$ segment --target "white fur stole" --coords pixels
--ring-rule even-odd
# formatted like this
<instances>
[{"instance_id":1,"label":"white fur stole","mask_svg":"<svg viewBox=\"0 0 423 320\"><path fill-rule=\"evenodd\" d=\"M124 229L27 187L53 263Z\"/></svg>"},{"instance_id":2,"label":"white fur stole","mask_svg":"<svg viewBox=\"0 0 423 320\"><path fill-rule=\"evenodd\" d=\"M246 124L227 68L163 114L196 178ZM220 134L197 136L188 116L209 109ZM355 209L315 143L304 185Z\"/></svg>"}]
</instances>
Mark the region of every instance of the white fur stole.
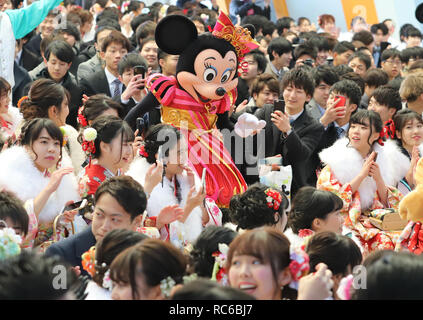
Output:
<instances>
[{"instance_id":1,"label":"white fur stole","mask_svg":"<svg viewBox=\"0 0 423 320\"><path fill-rule=\"evenodd\" d=\"M348 146L349 141L346 137L338 140L330 147L324 150L319 153L320 158L325 165L329 165L336 179L342 184L349 183L360 173L363 164L365 160L355 148ZM410 163L409 159L401 152L395 141L389 140L382 146L375 142L374 149L378 154L376 162L379 166L382 177L386 185L392 187L396 187L398 183L406 174L409 169ZM375 193L377 189L375 181L370 177L366 177L361 184L358 190L360 195L362 211L368 209L372 206Z\"/></svg>"},{"instance_id":2,"label":"white fur stole","mask_svg":"<svg viewBox=\"0 0 423 320\"><path fill-rule=\"evenodd\" d=\"M9 191L14 193L18 198L25 202L25 201L36 198L39 194L47 185L49 181L49 177L45 177L43 173L36 168L33 161L30 156L26 151L24 147L18 146L14 146L0 153L0 189L4 188ZM77 184L75 176L72 173L64 176L57 190L52 193L46 204L40 213L39 218L39 222L52 222L57 215L60 214L67 201L78 201L80 198L77 191ZM66 167L66 160L62 162L61 167Z\"/></svg>"}]
</instances>

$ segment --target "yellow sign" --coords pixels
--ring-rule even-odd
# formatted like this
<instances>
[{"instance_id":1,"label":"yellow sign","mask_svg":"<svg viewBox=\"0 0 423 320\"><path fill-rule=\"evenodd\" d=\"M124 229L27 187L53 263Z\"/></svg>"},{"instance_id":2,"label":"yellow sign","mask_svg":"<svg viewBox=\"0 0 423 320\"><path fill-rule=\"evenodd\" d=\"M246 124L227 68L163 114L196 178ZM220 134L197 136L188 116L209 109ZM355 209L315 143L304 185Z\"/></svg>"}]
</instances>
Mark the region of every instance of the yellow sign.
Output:
<instances>
[{"instance_id":1,"label":"yellow sign","mask_svg":"<svg viewBox=\"0 0 423 320\"><path fill-rule=\"evenodd\" d=\"M372 24L379 23L374 2L373 0L342 0L342 2L346 23L349 30L351 22L354 17L358 16L362 16L366 20L367 24L371 25Z\"/></svg>"}]
</instances>

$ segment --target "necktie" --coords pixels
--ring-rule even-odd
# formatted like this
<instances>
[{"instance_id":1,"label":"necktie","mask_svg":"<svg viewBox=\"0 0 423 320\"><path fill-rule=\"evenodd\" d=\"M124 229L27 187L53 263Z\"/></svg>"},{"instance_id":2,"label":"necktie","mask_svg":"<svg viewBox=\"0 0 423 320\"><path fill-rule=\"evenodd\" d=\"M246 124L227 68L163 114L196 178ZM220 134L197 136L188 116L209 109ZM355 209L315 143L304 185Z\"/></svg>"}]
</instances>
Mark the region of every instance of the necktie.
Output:
<instances>
[{"instance_id":1,"label":"necktie","mask_svg":"<svg viewBox=\"0 0 423 320\"><path fill-rule=\"evenodd\" d=\"M341 127L336 127L336 128L338 139L341 138L344 132L344 129Z\"/></svg>"},{"instance_id":2,"label":"necktie","mask_svg":"<svg viewBox=\"0 0 423 320\"><path fill-rule=\"evenodd\" d=\"M114 90L112 98L113 97L114 97L120 94L120 84L121 84L120 80L116 78L113 82L112 82L114 86Z\"/></svg>"}]
</instances>

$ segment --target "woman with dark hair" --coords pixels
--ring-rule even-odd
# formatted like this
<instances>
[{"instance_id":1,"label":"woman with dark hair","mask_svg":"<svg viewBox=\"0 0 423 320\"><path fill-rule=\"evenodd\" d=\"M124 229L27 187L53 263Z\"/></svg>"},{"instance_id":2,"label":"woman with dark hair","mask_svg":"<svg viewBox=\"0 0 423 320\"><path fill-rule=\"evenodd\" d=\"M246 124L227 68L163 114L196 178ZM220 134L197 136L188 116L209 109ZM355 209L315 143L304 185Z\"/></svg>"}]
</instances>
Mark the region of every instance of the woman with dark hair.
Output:
<instances>
[{"instance_id":1,"label":"woman with dark hair","mask_svg":"<svg viewBox=\"0 0 423 320\"><path fill-rule=\"evenodd\" d=\"M383 127L380 115L374 111L360 110L351 117L347 137L337 140L334 145L324 150L319 155L325 166L318 177L317 188L335 193L343 200L344 204L341 212L345 219L345 226L352 230L353 234L359 238L363 246L368 246L370 251L378 249L394 249L394 242L398 232L383 231L374 227L370 222L368 215L380 219L387 212L397 211L402 195L396 188L397 184L405 175L409 168L401 168L398 164L402 155L395 142L387 140L384 144L381 132ZM382 210L389 207L389 210Z\"/></svg>"},{"instance_id":2,"label":"woman with dark hair","mask_svg":"<svg viewBox=\"0 0 423 320\"><path fill-rule=\"evenodd\" d=\"M210 224L221 225L221 212L212 199L206 197L202 183L196 173L189 167L187 158L188 148L186 140L180 130L170 125L158 124L148 130L144 138L144 144L140 149L140 156L132 164L127 174L143 185L148 182L146 175L149 171L157 167L156 159L160 161L164 167L162 182L155 186L149 195L149 200L147 206L147 214L150 219L148 222L149 226L156 226L160 231L162 240L170 240L176 247L182 247L194 241L200 234L204 226ZM176 214L164 225L157 223L158 214L166 205L173 205L175 209L179 207L183 210L183 214Z\"/></svg>"},{"instance_id":3,"label":"woman with dark hair","mask_svg":"<svg viewBox=\"0 0 423 320\"><path fill-rule=\"evenodd\" d=\"M187 264L185 256L175 247L170 243L155 239L148 239L121 252L113 261L110 268L110 275L113 282L113 288L111 296L113 300L159 300L167 298L170 292L167 289L183 282L183 278Z\"/></svg>"},{"instance_id":4,"label":"woman with dark hair","mask_svg":"<svg viewBox=\"0 0 423 320\"><path fill-rule=\"evenodd\" d=\"M98 118L92 123L91 127L85 129L80 136L80 141L90 158L90 162L81 172L79 178L79 191L82 198L94 195L97 189L104 180L113 176L119 176L123 174L123 169L129 165L133 158L132 144L135 138L132 130L126 122L116 116L106 115Z\"/></svg>"},{"instance_id":5,"label":"woman with dark hair","mask_svg":"<svg viewBox=\"0 0 423 320\"><path fill-rule=\"evenodd\" d=\"M332 273L322 264L316 268L318 271L314 274L306 277L309 282L310 286L302 286L303 276L308 270L308 259L305 254L297 253L293 255L290 251L290 243L287 237L283 235L280 231L270 227L264 227L243 233L232 241L227 255L226 266L230 286L237 288L259 300L279 300L283 298L297 299L306 299L310 298L310 291L313 295L313 299L326 299L330 294L330 290L332 286ZM292 282L299 282L298 291L289 286ZM323 289L319 284L323 284Z\"/></svg>"},{"instance_id":6,"label":"woman with dark hair","mask_svg":"<svg viewBox=\"0 0 423 320\"><path fill-rule=\"evenodd\" d=\"M85 156L81 146L78 141L78 131L71 126L66 124L66 120L69 114L69 108L70 94L62 85L50 79L40 79L33 82L30 88L27 99L22 101L20 107L24 120L28 121L37 118L50 118L64 133L64 138L66 143L63 148L65 161L71 161L75 174L78 174L85 159Z\"/></svg>"},{"instance_id":7,"label":"woman with dark hair","mask_svg":"<svg viewBox=\"0 0 423 320\"><path fill-rule=\"evenodd\" d=\"M367 286L360 288L352 289L352 300L406 300L423 299L423 290L421 290L421 284L423 280L423 256L406 252L378 251L368 256L365 260L363 264L366 270L364 282Z\"/></svg>"},{"instance_id":8,"label":"woman with dark hair","mask_svg":"<svg viewBox=\"0 0 423 320\"><path fill-rule=\"evenodd\" d=\"M400 149L404 156L402 161L398 165L407 167L408 171L404 177L400 182L398 186L399 190L405 195L414 189L416 182L415 184L414 174L418 161L423 154L423 118L416 112L409 109L404 109L397 112L393 118L394 119L385 124L386 136L396 141Z\"/></svg>"},{"instance_id":9,"label":"woman with dark hair","mask_svg":"<svg viewBox=\"0 0 423 320\"><path fill-rule=\"evenodd\" d=\"M22 120L22 116L18 109L10 105L11 100L10 99L10 94L12 89L10 85L4 78L0 77L0 135L2 132L6 139L10 137L15 141L15 131Z\"/></svg>"},{"instance_id":10,"label":"woman with dark hair","mask_svg":"<svg viewBox=\"0 0 423 320\"><path fill-rule=\"evenodd\" d=\"M88 294L85 300L111 300L111 296L112 284L110 278L110 267L113 261L118 254L128 248L148 238L146 235L134 231L123 229L116 229L107 233L103 239L98 242L94 248L95 252L95 262L93 270L92 279L93 280L88 283L86 291Z\"/></svg>"},{"instance_id":11,"label":"woman with dark hair","mask_svg":"<svg viewBox=\"0 0 423 320\"><path fill-rule=\"evenodd\" d=\"M230 211L229 215L232 222L237 225L237 228L248 230L264 226L272 226L283 232L287 222L287 217L285 211L288 208L289 202L287 198L283 192L270 188L262 183L255 183L248 188L244 193L232 196L229 207Z\"/></svg>"},{"instance_id":12,"label":"woman with dark hair","mask_svg":"<svg viewBox=\"0 0 423 320\"><path fill-rule=\"evenodd\" d=\"M194 244L191 252L190 253L192 272L197 274L199 277L212 278L215 261L214 253L219 251L219 245L224 244L229 245L238 234L234 231L228 228L217 226L207 226L201 233Z\"/></svg>"},{"instance_id":13,"label":"woman with dark hair","mask_svg":"<svg viewBox=\"0 0 423 320\"><path fill-rule=\"evenodd\" d=\"M340 212L343 207L343 201L336 194L323 190L319 190L313 187L303 187L296 194L292 202L291 209L288 216L288 225L290 228L284 233L293 244L301 246L304 242L304 238L313 234L326 231L331 231L341 235L344 220Z\"/></svg>"},{"instance_id":14,"label":"woman with dark hair","mask_svg":"<svg viewBox=\"0 0 423 320\"><path fill-rule=\"evenodd\" d=\"M120 104L104 94L97 94L90 97L79 110L78 113L78 122L81 129L91 125L94 120L99 117L105 115L112 115L118 117L122 111L122 108Z\"/></svg>"},{"instance_id":15,"label":"woman with dark hair","mask_svg":"<svg viewBox=\"0 0 423 320\"><path fill-rule=\"evenodd\" d=\"M52 224L56 216L61 213L67 203L79 200L76 180L74 176L72 167L65 167L61 165L63 137L61 130L50 119L42 118L37 118L26 123L22 128L18 146L14 146L0 153L0 167L3 168L0 177L0 188L14 193L19 199L23 201L29 217L29 226L28 235L24 240L23 247L29 247L36 246L49 239L52 235ZM66 220L73 220L76 213L77 212L65 212Z\"/></svg>"},{"instance_id":16,"label":"woman with dark hair","mask_svg":"<svg viewBox=\"0 0 423 320\"><path fill-rule=\"evenodd\" d=\"M338 300L339 298L337 292L340 282L343 278L351 274L355 266L360 265L362 261L362 255L360 249L351 238L332 232L328 231L319 233L311 237L309 241L307 242L305 250L309 257L310 272L316 272L316 266L320 263L325 263L333 274L332 279L334 283L333 288L333 299Z\"/></svg>"}]
</instances>

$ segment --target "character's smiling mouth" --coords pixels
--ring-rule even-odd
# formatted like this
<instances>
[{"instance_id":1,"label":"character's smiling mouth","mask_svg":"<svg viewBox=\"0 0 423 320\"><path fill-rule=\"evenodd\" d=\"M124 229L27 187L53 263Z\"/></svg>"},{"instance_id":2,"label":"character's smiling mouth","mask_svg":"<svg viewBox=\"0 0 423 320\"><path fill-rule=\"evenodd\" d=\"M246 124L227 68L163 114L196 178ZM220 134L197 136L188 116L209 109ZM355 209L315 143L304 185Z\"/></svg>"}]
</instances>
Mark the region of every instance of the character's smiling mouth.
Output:
<instances>
[{"instance_id":1,"label":"character's smiling mouth","mask_svg":"<svg viewBox=\"0 0 423 320\"><path fill-rule=\"evenodd\" d=\"M198 97L201 101L201 102L206 103L210 102L212 100L210 99L205 98L194 88L193 88Z\"/></svg>"}]
</instances>

